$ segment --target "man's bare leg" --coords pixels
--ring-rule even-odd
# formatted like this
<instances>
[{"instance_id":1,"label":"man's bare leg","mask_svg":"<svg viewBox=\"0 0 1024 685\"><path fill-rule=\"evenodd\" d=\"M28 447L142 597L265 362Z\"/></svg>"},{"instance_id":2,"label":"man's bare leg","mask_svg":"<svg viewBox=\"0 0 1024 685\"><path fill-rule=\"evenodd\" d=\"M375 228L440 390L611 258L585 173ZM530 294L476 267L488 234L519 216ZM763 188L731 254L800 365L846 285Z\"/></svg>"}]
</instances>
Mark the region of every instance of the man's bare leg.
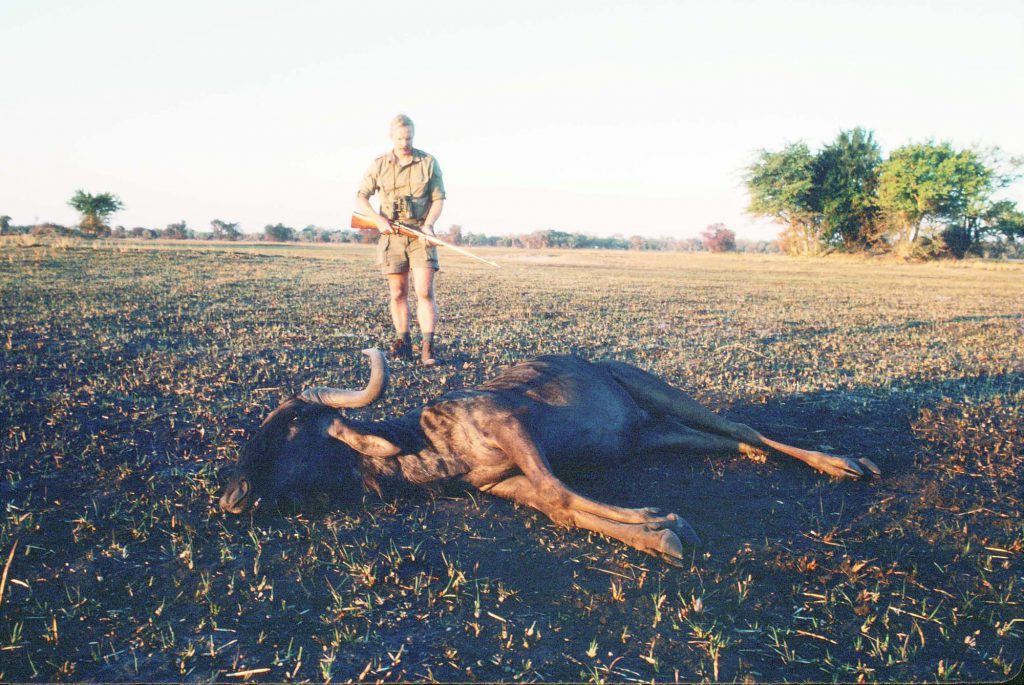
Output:
<instances>
[{"instance_id":1,"label":"man's bare leg","mask_svg":"<svg viewBox=\"0 0 1024 685\"><path fill-rule=\"evenodd\" d=\"M433 338L438 314L434 291L434 284L435 270L431 267L413 267L413 274L414 288L417 301L416 312L417 319L423 338L421 361L426 365L433 365L437 363L433 353Z\"/></svg>"},{"instance_id":2,"label":"man's bare leg","mask_svg":"<svg viewBox=\"0 0 1024 685\"><path fill-rule=\"evenodd\" d=\"M389 307L396 334L396 340L392 343L391 350L393 356L408 357L411 351L411 346L409 330L409 316L408 293L409 274L407 273L387 274L389 290Z\"/></svg>"}]
</instances>

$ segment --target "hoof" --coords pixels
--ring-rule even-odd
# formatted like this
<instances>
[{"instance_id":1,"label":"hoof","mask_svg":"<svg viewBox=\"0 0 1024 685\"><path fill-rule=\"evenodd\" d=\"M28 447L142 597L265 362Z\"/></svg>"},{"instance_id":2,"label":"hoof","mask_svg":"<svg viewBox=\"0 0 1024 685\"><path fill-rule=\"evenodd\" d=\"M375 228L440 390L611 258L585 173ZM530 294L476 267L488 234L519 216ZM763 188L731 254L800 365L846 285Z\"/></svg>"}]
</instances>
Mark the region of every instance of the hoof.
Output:
<instances>
[{"instance_id":1,"label":"hoof","mask_svg":"<svg viewBox=\"0 0 1024 685\"><path fill-rule=\"evenodd\" d=\"M683 551L681 542L675 533L669 530L664 530L659 534L658 546L656 550L656 555L671 563L679 565L683 558Z\"/></svg>"},{"instance_id":2,"label":"hoof","mask_svg":"<svg viewBox=\"0 0 1024 685\"><path fill-rule=\"evenodd\" d=\"M638 548L676 567L683 567L684 552L683 542L693 545L699 544L699 539L690 526L682 519L672 514L674 527L670 528L666 527L654 532L652 537L648 539L649 545L638 546Z\"/></svg>"},{"instance_id":3,"label":"hoof","mask_svg":"<svg viewBox=\"0 0 1024 685\"><path fill-rule=\"evenodd\" d=\"M871 460L865 457L862 457L857 460L875 477L878 477L882 475L880 468Z\"/></svg>"},{"instance_id":4,"label":"hoof","mask_svg":"<svg viewBox=\"0 0 1024 685\"><path fill-rule=\"evenodd\" d=\"M856 480L865 477L869 477L882 474L877 466L867 458L854 459L823 454L819 453L819 461L811 465L828 475L839 478L848 478Z\"/></svg>"},{"instance_id":5,"label":"hoof","mask_svg":"<svg viewBox=\"0 0 1024 685\"><path fill-rule=\"evenodd\" d=\"M687 521L679 517L676 527L676 532L682 539L684 541L692 546L698 546L702 543L699 537Z\"/></svg>"},{"instance_id":6,"label":"hoof","mask_svg":"<svg viewBox=\"0 0 1024 685\"><path fill-rule=\"evenodd\" d=\"M675 513L669 513L659 523L666 528L675 532L678 537L684 542L693 546L700 545L701 541L696 533L687 521Z\"/></svg>"},{"instance_id":7,"label":"hoof","mask_svg":"<svg viewBox=\"0 0 1024 685\"><path fill-rule=\"evenodd\" d=\"M860 479L865 477L869 478L876 477L881 475L881 470L869 459L865 457L855 459L847 458L833 458L840 463L831 465L832 467L825 472L837 477L844 478Z\"/></svg>"}]
</instances>

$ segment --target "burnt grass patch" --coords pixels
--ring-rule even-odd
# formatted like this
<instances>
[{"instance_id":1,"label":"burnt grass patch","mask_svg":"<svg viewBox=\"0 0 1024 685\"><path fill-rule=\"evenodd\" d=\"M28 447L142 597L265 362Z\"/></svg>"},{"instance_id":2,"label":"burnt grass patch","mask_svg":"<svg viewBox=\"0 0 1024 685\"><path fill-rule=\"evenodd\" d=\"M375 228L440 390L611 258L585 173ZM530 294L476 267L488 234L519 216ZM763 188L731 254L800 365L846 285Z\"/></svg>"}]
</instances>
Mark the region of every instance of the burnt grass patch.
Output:
<instances>
[{"instance_id":1,"label":"burnt grass patch","mask_svg":"<svg viewBox=\"0 0 1024 685\"><path fill-rule=\"evenodd\" d=\"M368 247L334 246L271 255L277 248L182 250L98 244L81 247L4 247L0 257L0 558L7 579L0 596L0 680L9 681L746 681L934 682L1008 679L1020 671L1024 654L1022 485L1024 268L998 265L911 265L694 255L571 253L571 258L535 263L495 250L500 272L452 257L439 278L444 366L433 369L395 362L388 395L356 415L373 419L408 410L445 391L481 382L508 364L535 354L562 352L628 361L659 374L715 410L791 444L874 459L884 476L864 483L831 480L788 458L638 457L614 472L584 469L560 475L581 492L615 504L658 507L685 516L704 541L678 569L592 533L558 528L538 512L455 487L309 500L240 517L221 515L215 503L239 447L271 408L309 384L358 386L366 377L359 349L389 340L384 290Z\"/></svg>"}]
</instances>

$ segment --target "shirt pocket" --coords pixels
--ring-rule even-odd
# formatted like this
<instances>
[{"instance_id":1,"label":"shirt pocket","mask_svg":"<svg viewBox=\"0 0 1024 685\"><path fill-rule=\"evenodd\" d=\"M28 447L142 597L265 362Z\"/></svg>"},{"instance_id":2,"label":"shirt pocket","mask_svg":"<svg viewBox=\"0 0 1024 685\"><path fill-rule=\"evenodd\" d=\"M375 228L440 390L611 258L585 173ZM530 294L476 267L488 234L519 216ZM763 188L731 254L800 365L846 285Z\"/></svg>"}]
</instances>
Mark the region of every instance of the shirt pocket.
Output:
<instances>
[{"instance_id":1,"label":"shirt pocket","mask_svg":"<svg viewBox=\"0 0 1024 685\"><path fill-rule=\"evenodd\" d=\"M415 165L416 168L410 170L410 188L414 198L419 199L427 196L429 189L429 175L426 163L422 161Z\"/></svg>"}]
</instances>

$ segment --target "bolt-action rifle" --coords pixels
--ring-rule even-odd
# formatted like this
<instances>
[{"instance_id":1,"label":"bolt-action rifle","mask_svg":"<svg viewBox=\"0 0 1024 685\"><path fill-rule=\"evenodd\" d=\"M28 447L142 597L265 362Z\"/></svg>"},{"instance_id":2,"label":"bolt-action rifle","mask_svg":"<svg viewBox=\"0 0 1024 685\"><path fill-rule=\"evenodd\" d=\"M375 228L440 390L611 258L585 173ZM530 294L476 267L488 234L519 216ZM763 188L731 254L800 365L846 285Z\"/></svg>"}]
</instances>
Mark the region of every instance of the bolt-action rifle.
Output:
<instances>
[{"instance_id":1,"label":"bolt-action rifle","mask_svg":"<svg viewBox=\"0 0 1024 685\"><path fill-rule=\"evenodd\" d=\"M444 246L459 253L485 263L496 268L500 268L498 264L475 255L470 252L437 237L426 233L414 227L406 225L394 220L389 220L389 224L399 233L408 237L425 239L429 243ZM360 212L353 212L350 227L363 230L379 230L374 219Z\"/></svg>"}]
</instances>

